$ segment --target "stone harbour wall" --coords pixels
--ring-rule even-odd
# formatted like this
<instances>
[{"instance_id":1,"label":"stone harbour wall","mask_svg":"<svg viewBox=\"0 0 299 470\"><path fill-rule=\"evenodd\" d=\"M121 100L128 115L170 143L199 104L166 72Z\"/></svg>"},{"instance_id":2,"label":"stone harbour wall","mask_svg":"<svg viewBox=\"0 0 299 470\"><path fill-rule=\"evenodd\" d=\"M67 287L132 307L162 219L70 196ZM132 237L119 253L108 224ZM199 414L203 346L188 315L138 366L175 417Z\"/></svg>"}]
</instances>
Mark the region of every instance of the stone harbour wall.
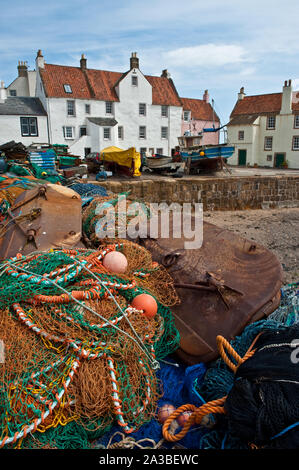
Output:
<instances>
[{"instance_id":1,"label":"stone harbour wall","mask_svg":"<svg viewBox=\"0 0 299 470\"><path fill-rule=\"evenodd\" d=\"M108 180L101 182L92 182L103 186L114 193L118 193L130 190L130 198L143 199L149 202L186 203L202 202L204 210L210 211L215 210L236 210L278 208L289 207L299 207L299 176L289 176L247 177L234 177L220 178L189 177L177 179L164 177L152 179L128 180Z\"/></svg>"}]
</instances>

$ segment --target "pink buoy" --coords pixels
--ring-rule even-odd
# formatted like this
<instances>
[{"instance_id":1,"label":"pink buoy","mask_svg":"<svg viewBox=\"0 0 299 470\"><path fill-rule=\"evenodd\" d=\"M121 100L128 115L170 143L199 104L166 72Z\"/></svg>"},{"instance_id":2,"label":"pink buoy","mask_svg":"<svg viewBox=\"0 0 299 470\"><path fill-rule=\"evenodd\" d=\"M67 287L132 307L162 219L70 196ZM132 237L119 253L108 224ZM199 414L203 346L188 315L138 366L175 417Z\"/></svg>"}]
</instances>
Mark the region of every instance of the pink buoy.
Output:
<instances>
[{"instance_id":1,"label":"pink buoy","mask_svg":"<svg viewBox=\"0 0 299 470\"><path fill-rule=\"evenodd\" d=\"M176 408L171 404L165 404L159 408L158 413L158 420L162 425L170 415L174 412Z\"/></svg>"},{"instance_id":2,"label":"pink buoy","mask_svg":"<svg viewBox=\"0 0 299 470\"><path fill-rule=\"evenodd\" d=\"M188 420L192 414L192 412L190 411L186 411L182 413L177 417L177 421L180 426L184 426L184 425Z\"/></svg>"},{"instance_id":3,"label":"pink buoy","mask_svg":"<svg viewBox=\"0 0 299 470\"><path fill-rule=\"evenodd\" d=\"M147 294L140 294L135 297L132 302L131 305L138 310L142 310L143 311L145 316L149 319L153 318L156 314L158 309L158 306L156 300L151 295Z\"/></svg>"},{"instance_id":4,"label":"pink buoy","mask_svg":"<svg viewBox=\"0 0 299 470\"><path fill-rule=\"evenodd\" d=\"M122 253L116 251L112 251L105 255L103 261L103 266L111 272L119 274L125 272L127 268L128 264L127 259Z\"/></svg>"}]
</instances>

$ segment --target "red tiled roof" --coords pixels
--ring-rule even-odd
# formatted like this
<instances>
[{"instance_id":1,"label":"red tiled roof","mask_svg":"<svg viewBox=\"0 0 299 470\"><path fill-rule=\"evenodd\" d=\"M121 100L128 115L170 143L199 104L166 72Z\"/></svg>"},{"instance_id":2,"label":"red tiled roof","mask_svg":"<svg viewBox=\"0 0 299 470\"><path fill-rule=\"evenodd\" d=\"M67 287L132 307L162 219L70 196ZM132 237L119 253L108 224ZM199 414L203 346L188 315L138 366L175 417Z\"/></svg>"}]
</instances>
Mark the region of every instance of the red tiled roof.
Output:
<instances>
[{"instance_id":1,"label":"red tiled roof","mask_svg":"<svg viewBox=\"0 0 299 470\"><path fill-rule=\"evenodd\" d=\"M80 68L76 67L68 67L49 64L45 64L45 68L40 70L41 77L47 97L63 97L67 98L73 97L85 99L90 98L90 93L87 82ZM69 84L72 88L72 94L66 93L63 86L65 84Z\"/></svg>"},{"instance_id":2,"label":"red tiled roof","mask_svg":"<svg viewBox=\"0 0 299 470\"><path fill-rule=\"evenodd\" d=\"M276 113L280 111L281 107L282 93L275 93L271 94L258 95L250 96L246 96L241 100L237 102L231 114L233 116L243 114L260 114L272 112L272 113Z\"/></svg>"},{"instance_id":3,"label":"red tiled roof","mask_svg":"<svg viewBox=\"0 0 299 470\"><path fill-rule=\"evenodd\" d=\"M191 111L191 117L195 119L210 121L213 121L213 109L211 105L205 101L203 100L197 99L181 98L181 101L183 105L183 109L187 111ZM220 121L219 117L217 115L214 110L214 121Z\"/></svg>"},{"instance_id":4,"label":"red tiled roof","mask_svg":"<svg viewBox=\"0 0 299 470\"><path fill-rule=\"evenodd\" d=\"M115 86L124 74L117 72L89 69L83 72L80 67L63 66L50 64L45 64L45 68L40 70L42 80L45 90L46 96L51 97L93 99L108 101L118 101L118 97L115 91ZM162 105L182 106L180 100L172 81L164 77L144 76L152 86L153 94L153 104ZM66 93L63 86L65 84L69 84L72 89L72 94Z\"/></svg>"},{"instance_id":5,"label":"red tiled roof","mask_svg":"<svg viewBox=\"0 0 299 470\"><path fill-rule=\"evenodd\" d=\"M152 100L153 104L160 105L182 106L181 102L174 85L171 79L167 79L166 77L146 76L145 77L149 82L152 86Z\"/></svg>"}]
</instances>

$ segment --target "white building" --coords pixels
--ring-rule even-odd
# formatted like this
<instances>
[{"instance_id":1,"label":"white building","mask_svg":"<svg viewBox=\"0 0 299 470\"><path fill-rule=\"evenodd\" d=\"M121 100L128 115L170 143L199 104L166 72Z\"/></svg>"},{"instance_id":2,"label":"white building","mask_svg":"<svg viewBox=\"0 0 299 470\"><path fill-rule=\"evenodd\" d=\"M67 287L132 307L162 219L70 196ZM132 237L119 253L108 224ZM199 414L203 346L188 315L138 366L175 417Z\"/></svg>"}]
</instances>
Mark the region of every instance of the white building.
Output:
<instances>
[{"instance_id":1,"label":"white building","mask_svg":"<svg viewBox=\"0 0 299 470\"><path fill-rule=\"evenodd\" d=\"M100 151L109 146L115 146L125 149L133 147L142 153L148 152L169 155L178 144L177 138L181 135L182 106L179 96L167 70L163 71L160 77L144 75L139 68L139 60L134 52L130 59L130 69L125 73L88 69L86 58L82 55L79 67L55 65L45 63L42 53L38 51L36 62L36 95L41 101L48 114L49 122L49 134L50 144L68 144L71 153L82 156L92 151Z\"/></svg>"},{"instance_id":2,"label":"white building","mask_svg":"<svg viewBox=\"0 0 299 470\"><path fill-rule=\"evenodd\" d=\"M18 71L18 76L7 88L7 97L17 97L15 96L22 97L35 97L36 85L36 70L29 71L28 69L27 62L23 61L19 61L17 69Z\"/></svg>"},{"instance_id":3,"label":"white building","mask_svg":"<svg viewBox=\"0 0 299 470\"><path fill-rule=\"evenodd\" d=\"M227 127L228 142L235 146L235 151L233 156L229 159L229 163L235 165L244 165L270 167L280 167L286 165L290 168L299 168L299 92L292 92L292 87L291 80L284 82L282 93L276 93L252 96L246 96L242 87L238 96L238 100L231 114L229 123Z\"/></svg>"},{"instance_id":4,"label":"white building","mask_svg":"<svg viewBox=\"0 0 299 470\"><path fill-rule=\"evenodd\" d=\"M12 141L21 142L24 146L29 146L33 143L47 143L49 140L47 120L47 114L39 99L35 97L31 97L7 96L7 90L4 86L4 82L1 82L0 93L0 145Z\"/></svg>"}]
</instances>

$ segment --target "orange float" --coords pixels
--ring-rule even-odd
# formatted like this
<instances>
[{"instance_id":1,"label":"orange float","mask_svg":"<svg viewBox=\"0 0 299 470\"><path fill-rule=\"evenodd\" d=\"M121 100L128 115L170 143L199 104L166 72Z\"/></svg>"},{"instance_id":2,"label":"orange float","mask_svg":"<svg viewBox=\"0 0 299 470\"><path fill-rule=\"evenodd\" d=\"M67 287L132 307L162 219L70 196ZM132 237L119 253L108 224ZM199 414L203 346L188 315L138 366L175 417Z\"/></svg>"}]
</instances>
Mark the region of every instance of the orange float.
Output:
<instances>
[{"instance_id":1,"label":"orange float","mask_svg":"<svg viewBox=\"0 0 299 470\"><path fill-rule=\"evenodd\" d=\"M132 302L131 305L138 310L142 310L143 311L145 316L149 319L153 318L156 314L158 309L158 306L156 301L151 295L147 294L140 294L135 297Z\"/></svg>"}]
</instances>

